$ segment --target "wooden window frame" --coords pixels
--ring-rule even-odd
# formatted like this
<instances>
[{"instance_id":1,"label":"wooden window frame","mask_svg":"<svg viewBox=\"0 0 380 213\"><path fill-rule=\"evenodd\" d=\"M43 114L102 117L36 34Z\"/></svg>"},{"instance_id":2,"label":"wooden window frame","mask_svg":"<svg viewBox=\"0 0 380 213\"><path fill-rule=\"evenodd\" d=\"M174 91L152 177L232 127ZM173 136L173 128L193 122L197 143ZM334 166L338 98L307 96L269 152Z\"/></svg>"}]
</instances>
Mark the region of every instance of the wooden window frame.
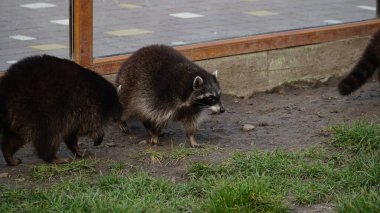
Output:
<instances>
[{"instance_id":1,"label":"wooden window frame","mask_svg":"<svg viewBox=\"0 0 380 213\"><path fill-rule=\"evenodd\" d=\"M264 34L243 37L239 38L222 40L182 46L174 47L181 52L191 60L195 61L244 54L252 53L269 50L308 45L344 39L356 36L365 36L372 35L376 30L380 28L380 19L374 19L365 21L328 26ZM74 61L101 74L115 74L121 65L131 54L128 54L97 58L93 57L93 0L74 0L73 5L73 50L72 54Z\"/></svg>"}]
</instances>

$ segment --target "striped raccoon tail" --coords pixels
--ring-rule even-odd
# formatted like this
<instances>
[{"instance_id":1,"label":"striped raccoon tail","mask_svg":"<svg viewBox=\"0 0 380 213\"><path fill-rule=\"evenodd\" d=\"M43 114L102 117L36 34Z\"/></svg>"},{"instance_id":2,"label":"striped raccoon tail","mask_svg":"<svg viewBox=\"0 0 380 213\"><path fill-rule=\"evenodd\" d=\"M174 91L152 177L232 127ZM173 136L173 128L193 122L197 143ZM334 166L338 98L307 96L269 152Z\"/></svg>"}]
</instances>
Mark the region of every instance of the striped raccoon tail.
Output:
<instances>
[{"instance_id":1,"label":"striped raccoon tail","mask_svg":"<svg viewBox=\"0 0 380 213\"><path fill-rule=\"evenodd\" d=\"M339 84L338 88L341 95L348 95L361 87L374 73L377 69L379 65L379 59L378 55L380 55L380 49L379 51L380 43L380 30L374 36L365 50L363 54L360 59L348 75L347 77L342 80Z\"/></svg>"}]
</instances>

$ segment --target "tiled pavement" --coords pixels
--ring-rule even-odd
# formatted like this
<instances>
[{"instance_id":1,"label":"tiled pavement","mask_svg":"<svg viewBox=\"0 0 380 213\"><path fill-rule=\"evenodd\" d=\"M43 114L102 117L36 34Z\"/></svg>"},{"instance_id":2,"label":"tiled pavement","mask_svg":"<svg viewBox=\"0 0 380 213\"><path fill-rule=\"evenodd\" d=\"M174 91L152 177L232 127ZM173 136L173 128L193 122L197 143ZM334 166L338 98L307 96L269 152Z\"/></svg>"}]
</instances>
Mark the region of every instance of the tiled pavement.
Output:
<instances>
[{"instance_id":1,"label":"tiled pavement","mask_svg":"<svg viewBox=\"0 0 380 213\"><path fill-rule=\"evenodd\" d=\"M375 0L234 0L178 0L174 1L166 0L94 0L94 56L96 57L130 52L148 44L161 43L172 45L179 45L252 35L271 32L305 28L365 20L375 18ZM69 54L68 0L0 0L0 70L5 70L12 63L26 56L45 53L68 58Z\"/></svg>"}]
</instances>

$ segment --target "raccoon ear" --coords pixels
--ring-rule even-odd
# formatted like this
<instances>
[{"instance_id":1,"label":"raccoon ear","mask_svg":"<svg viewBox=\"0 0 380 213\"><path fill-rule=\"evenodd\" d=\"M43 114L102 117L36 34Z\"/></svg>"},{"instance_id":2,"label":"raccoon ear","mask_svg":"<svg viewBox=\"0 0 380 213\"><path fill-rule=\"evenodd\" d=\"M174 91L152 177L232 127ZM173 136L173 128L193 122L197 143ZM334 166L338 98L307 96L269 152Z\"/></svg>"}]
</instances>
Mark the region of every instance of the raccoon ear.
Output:
<instances>
[{"instance_id":1,"label":"raccoon ear","mask_svg":"<svg viewBox=\"0 0 380 213\"><path fill-rule=\"evenodd\" d=\"M212 73L217 79L218 74L218 70L216 70Z\"/></svg>"},{"instance_id":2,"label":"raccoon ear","mask_svg":"<svg viewBox=\"0 0 380 213\"><path fill-rule=\"evenodd\" d=\"M200 76L196 76L194 79L193 84L193 89L195 90L200 89L203 85L203 80Z\"/></svg>"}]
</instances>

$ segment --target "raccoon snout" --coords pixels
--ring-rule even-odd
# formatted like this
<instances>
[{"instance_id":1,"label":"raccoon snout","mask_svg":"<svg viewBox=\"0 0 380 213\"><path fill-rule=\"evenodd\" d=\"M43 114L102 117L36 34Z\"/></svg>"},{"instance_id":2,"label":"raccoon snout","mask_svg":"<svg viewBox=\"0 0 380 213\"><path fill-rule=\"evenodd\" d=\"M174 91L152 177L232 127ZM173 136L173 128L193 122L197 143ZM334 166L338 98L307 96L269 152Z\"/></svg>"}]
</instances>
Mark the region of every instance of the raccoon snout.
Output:
<instances>
[{"instance_id":1,"label":"raccoon snout","mask_svg":"<svg viewBox=\"0 0 380 213\"><path fill-rule=\"evenodd\" d=\"M213 114L221 113L225 112L225 107L224 109L223 105L218 105L220 104L212 106L209 108L211 110Z\"/></svg>"},{"instance_id":2,"label":"raccoon snout","mask_svg":"<svg viewBox=\"0 0 380 213\"><path fill-rule=\"evenodd\" d=\"M222 104L220 108L220 113L224 113L225 111L225 109Z\"/></svg>"},{"instance_id":3,"label":"raccoon snout","mask_svg":"<svg viewBox=\"0 0 380 213\"><path fill-rule=\"evenodd\" d=\"M116 109L113 110L110 116L112 122L117 122L119 121L123 111L122 110L122 106L121 104L117 106Z\"/></svg>"}]
</instances>

